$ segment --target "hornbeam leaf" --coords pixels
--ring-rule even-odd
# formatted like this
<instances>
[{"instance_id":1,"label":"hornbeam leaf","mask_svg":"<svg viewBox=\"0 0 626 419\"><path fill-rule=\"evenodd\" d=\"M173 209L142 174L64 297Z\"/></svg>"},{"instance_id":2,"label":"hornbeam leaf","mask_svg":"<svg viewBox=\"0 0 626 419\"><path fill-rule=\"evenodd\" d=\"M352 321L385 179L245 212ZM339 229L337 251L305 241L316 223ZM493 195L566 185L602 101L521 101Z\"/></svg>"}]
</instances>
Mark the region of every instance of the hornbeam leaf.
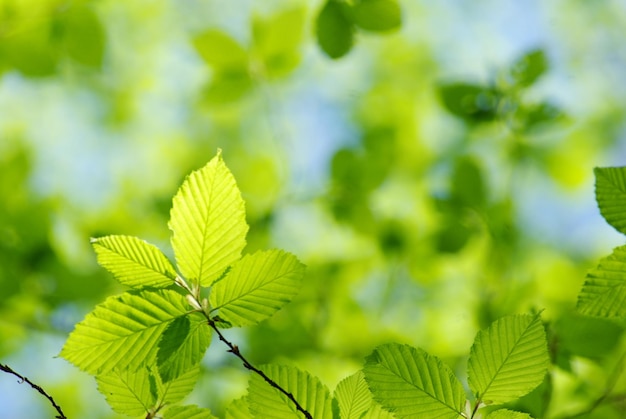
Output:
<instances>
[{"instance_id":1,"label":"hornbeam leaf","mask_svg":"<svg viewBox=\"0 0 626 419\"><path fill-rule=\"evenodd\" d=\"M257 323L272 315L292 298L298 292L304 272L304 267L294 255L280 250L269 250L247 255L237 262L223 279L215 283L211 291L209 298L212 309L220 312L218 317L234 326L242 326Z\"/></svg>"},{"instance_id":2,"label":"hornbeam leaf","mask_svg":"<svg viewBox=\"0 0 626 419\"><path fill-rule=\"evenodd\" d=\"M120 295L107 298L104 303L100 304L80 322L69 336L59 355L83 370L93 375L105 373L114 369L138 368L142 364L148 365L154 361L157 351L157 344L163 332L172 321L188 313L185 297L175 291L166 289L131 291Z\"/></svg>"},{"instance_id":3,"label":"hornbeam leaf","mask_svg":"<svg viewBox=\"0 0 626 419\"><path fill-rule=\"evenodd\" d=\"M395 417L392 413L388 411L383 409L381 405L372 400L369 409L359 419L394 419Z\"/></svg>"},{"instance_id":4,"label":"hornbeam leaf","mask_svg":"<svg viewBox=\"0 0 626 419\"><path fill-rule=\"evenodd\" d=\"M159 375L155 374L159 398L162 404L170 404L178 402L184 399L192 391L200 376L200 366L196 365L178 377L165 383L161 382Z\"/></svg>"},{"instance_id":5,"label":"hornbeam leaf","mask_svg":"<svg viewBox=\"0 0 626 419\"><path fill-rule=\"evenodd\" d=\"M360 419L365 412L368 411L373 400L362 371L360 371L342 380L336 387L334 395L338 403L341 417L341 419Z\"/></svg>"},{"instance_id":6,"label":"hornbeam leaf","mask_svg":"<svg viewBox=\"0 0 626 419\"><path fill-rule=\"evenodd\" d=\"M529 414L505 409L499 409L488 414L487 419L533 419Z\"/></svg>"},{"instance_id":7,"label":"hornbeam leaf","mask_svg":"<svg viewBox=\"0 0 626 419\"><path fill-rule=\"evenodd\" d=\"M269 364L261 367L262 371L284 389L292 394L301 406L316 419L333 419L332 400L329 391L319 380L308 373L292 367ZM282 393L268 384L257 374L253 374L249 380L248 397L249 410L253 417L260 417L270 419L302 419L302 414L297 411L295 404Z\"/></svg>"},{"instance_id":8,"label":"hornbeam leaf","mask_svg":"<svg viewBox=\"0 0 626 419\"><path fill-rule=\"evenodd\" d=\"M249 419L251 416L247 400L245 397L240 397L229 404L226 410L225 415L225 419Z\"/></svg>"},{"instance_id":9,"label":"hornbeam leaf","mask_svg":"<svg viewBox=\"0 0 626 419\"><path fill-rule=\"evenodd\" d=\"M184 182L173 199L173 204L169 226L172 231L172 245L180 272L190 281L196 282L203 286L210 286L234 261L238 260L246 243L245 238L248 228L245 218L244 202L238 189L233 176L224 163L219 151L217 156L201 169L191 173Z\"/></svg>"},{"instance_id":10,"label":"hornbeam leaf","mask_svg":"<svg viewBox=\"0 0 626 419\"><path fill-rule=\"evenodd\" d=\"M209 409L205 408L201 408L195 405L185 405L183 406L173 406L168 408L165 412L163 418L166 419L217 419L217 417L213 415Z\"/></svg>"},{"instance_id":11,"label":"hornbeam leaf","mask_svg":"<svg viewBox=\"0 0 626 419\"><path fill-rule=\"evenodd\" d=\"M160 376L164 382L166 382L178 377L199 363L210 343L211 339L211 330L203 316L198 313L193 313L188 316L177 318L168 325L161 338L157 355L157 363Z\"/></svg>"},{"instance_id":12,"label":"hornbeam leaf","mask_svg":"<svg viewBox=\"0 0 626 419\"><path fill-rule=\"evenodd\" d=\"M577 309L580 313L592 316L611 318L622 318L626 317L626 246L621 246L614 249L611 255L600 260L598 267L588 273L586 280L578 297Z\"/></svg>"},{"instance_id":13,"label":"hornbeam leaf","mask_svg":"<svg viewBox=\"0 0 626 419\"><path fill-rule=\"evenodd\" d=\"M122 370L115 369L105 374L99 375L95 378L98 384L98 390L102 393L113 410L118 413L130 416L136 416L145 415L156 403L156 399L154 390L155 384L154 377L151 376L147 368L141 368L136 371Z\"/></svg>"},{"instance_id":14,"label":"hornbeam leaf","mask_svg":"<svg viewBox=\"0 0 626 419\"><path fill-rule=\"evenodd\" d=\"M514 315L504 317L496 321L488 328L478 333L471 349L468 364L468 376L469 386L479 400L486 404L501 404L515 399L528 393L536 387L543 381L549 362L545 331L539 315Z\"/></svg>"},{"instance_id":15,"label":"hornbeam leaf","mask_svg":"<svg viewBox=\"0 0 626 419\"><path fill-rule=\"evenodd\" d=\"M595 180L595 188L596 200L602 215L608 223L621 233L626 234L626 167L611 167L607 168L594 168Z\"/></svg>"},{"instance_id":16,"label":"hornbeam leaf","mask_svg":"<svg viewBox=\"0 0 626 419\"><path fill-rule=\"evenodd\" d=\"M117 235L113 235L90 240L97 256L98 263L111 272L120 283L134 288L147 287L153 287L160 288L172 285L176 276L176 271L165 255L156 247L136 237Z\"/></svg>"},{"instance_id":17,"label":"hornbeam leaf","mask_svg":"<svg viewBox=\"0 0 626 419\"><path fill-rule=\"evenodd\" d=\"M393 343L379 346L372 354L367 357L363 370L367 382L375 400L398 417L422 417L446 419L455 419L461 417L465 405L466 397L462 385L447 366L436 357L430 355L418 348Z\"/></svg>"}]
</instances>

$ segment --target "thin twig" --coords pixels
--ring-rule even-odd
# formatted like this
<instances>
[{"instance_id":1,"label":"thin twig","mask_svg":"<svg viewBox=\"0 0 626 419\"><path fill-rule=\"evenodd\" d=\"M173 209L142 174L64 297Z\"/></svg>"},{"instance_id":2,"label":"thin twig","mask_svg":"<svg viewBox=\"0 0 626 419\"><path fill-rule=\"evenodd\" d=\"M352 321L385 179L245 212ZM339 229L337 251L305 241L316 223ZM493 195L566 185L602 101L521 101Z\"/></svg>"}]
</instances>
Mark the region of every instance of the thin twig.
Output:
<instances>
[{"instance_id":1,"label":"thin twig","mask_svg":"<svg viewBox=\"0 0 626 419\"><path fill-rule=\"evenodd\" d=\"M268 384L282 393L295 404L297 410L301 412L307 419L313 419L311 414L302 407L295 398L292 393L289 392L283 388L269 377L262 371L254 366L242 355L237 346L233 344L224 337L212 319L208 318L207 320L209 325L217 334L220 340L226 344L229 348L229 352L233 354L241 360L245 368L256 373L264 379Z\"/></svg>"},{"instance_id":2,"label":"thin twig","mask_svg":"<svg viewBox=\"0 0 626 419\"><path fill-rule=\"evenodd\" d=\"M0 364L0 370L13 375L17 377L21 380L20 384L24 382L28 383L31 387L47 398L59 414L54 417L60 419L67 419L59 405L57 405L53 398L48 394L38 385L30 381L27 377L23 376L16 372L7 365Z\"/></svg>"}]
</instances>

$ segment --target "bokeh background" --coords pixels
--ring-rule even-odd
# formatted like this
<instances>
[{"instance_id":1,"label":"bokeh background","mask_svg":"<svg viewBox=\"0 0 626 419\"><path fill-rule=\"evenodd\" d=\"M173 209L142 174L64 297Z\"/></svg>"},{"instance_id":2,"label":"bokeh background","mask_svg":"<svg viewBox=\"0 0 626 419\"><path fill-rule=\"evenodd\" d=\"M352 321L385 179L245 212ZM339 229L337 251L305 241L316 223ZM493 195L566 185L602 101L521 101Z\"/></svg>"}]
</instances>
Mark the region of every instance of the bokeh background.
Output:
<instances>
[{"instance_id":1,"label":"bokeh background","mask_svg":"<svg viewBox=\"0 0 626 419\"><path fill-rule=\"evenodd\" d=\"M560 0L400 1L402 26L382 33L357 29L351 51L340 59L329 59L316 43L316 19L325 2L297 0L135 0L0 0L0 360L44 387L72 418L115 418L90 377L56 356L75 323L107 296L123 290L96 262L88 238L109 234L137 235L171 253L167 225L172 197L187 173L204 165L220 147L246 201L250 230L246 252L277 246L294 253L308 266L304 288L292 303L260 326L226 331L253 363L277 362L295 365L319 377L332 390L340 379L356 371L376 345L390 341L409 343L444 359L462 379L474 334L502 315L542 310L553 344L550 380L515 407L539 417L566 418L585 411L604 391L624 350L623 325L579 317L573 310L587 270L624 240L601 217L594 201L593 167L626 164L626 4L618 0ZM245 393L248 374L215 338L204 360L202 379L188 400L221 414L229 401ZM48 401L7 374L0 376L0 418L44 418L54 416ZM626 379L618 374L612 398L582 418L626 418Z\"/></svg>"}]
</instances>

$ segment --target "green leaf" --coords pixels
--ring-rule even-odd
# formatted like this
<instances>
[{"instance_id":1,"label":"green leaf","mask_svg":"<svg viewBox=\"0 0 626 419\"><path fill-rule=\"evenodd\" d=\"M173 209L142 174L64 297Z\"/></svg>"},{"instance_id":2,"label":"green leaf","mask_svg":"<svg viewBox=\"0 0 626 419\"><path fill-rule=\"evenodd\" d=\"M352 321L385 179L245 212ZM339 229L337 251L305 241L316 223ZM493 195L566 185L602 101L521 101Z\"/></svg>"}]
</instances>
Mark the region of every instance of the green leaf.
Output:
<instances>
[{"instance_id":1,"label":"green leaf","mask_svg":"<svg viewBox=\"0 0 626 419\"><path fill-rule=\"evenodd\" d=\"M113 274L120 283L134 288L149 287L154 287L158 288L173 285L176 277L176 271L167 258L158 248L136 237L115 235L90 240L96 254L98 263Z\"/></svg>"},{"instance_id":2,"label":"green leaf","mask_svg":"<svg viewBox=\"0 0 626 419\"><path fill-rule=\"evenodd\" d=\"M545 331L539 315L513 315L504 317L496 321L488 328L478 333L471 349L468 364L468 376L469 386L479 400L486 404L501 404L518 398L530 392L543 381L549 362Z\"/></svg>"},{"instance_id":3,"label":"green leaf","mask_svg":"<svg viewBox=\"0 0 626 419\"><path fill-rule=\"evenodd\" d=\"M377 32L394 30L400 27L402 22L401 11L398 1L393 0L357 0L353 7L352 14L352 19L355 24L362 29Z\"/></svg>"},{"instance_id":4,"label":"green leaf","mask_svg":"<svg viewBox=\"0 0 626 419\"><path fill-rule=\"evenodd\" d=\"M196 365L178 377L167 382L163 383L157 373L156 376L156 381L158 390L159 400L165 404L170 404L178 402L184 399L194 388L200 376L200 366Z\"/></svg>"},{"instance_id":5,"label":"green leaf","mask_svg":"<svg viewBox=\"0 0 626 419\"><path fill-rule=\"evenodd\" d=\"M225 413L225 419L247 419L251 418L251 416L247 400L245 397L242 397L232 401L228 406Z\"/></svg>"},{"instance_id":6,"label":"green leaf","mask_svg":"<svg viewBox=\"0 0 626 419\"><path fill-rule=\"evenodd\" d=\"M624 330L622 326L608 319L591 317L578 314L562 314L553 325L553 329L559 344L559 349L563 349L571 354L590 358L594 359L598 359L611 353L621 340L622 334Z\"/></svg>"},{"instance_id":7,"label":"green leaf","mask_svg":"<svg viewBox=\"0 0 626 419\"><path fill-rule=\"evenodd\" d=\"M196 36L193 40L193 44L196 50L206 63L212 66L216 70L234 70L247 72L248 62L248 53L240 44L227 34L219 30L211 29Z\"/></svg>"},{"instance_id":8,"label":"green leaf","mask_svg":"<svg viewBox=\"0 0 626 419\"><path fill-rule=\"evenodd\" d=\"M500 99L500 94L493 89L479 85L464 83L446 83L439 86L440 95L446 109L454 115L463 119L468 122L477 123L492 121L497 118L498 112L498 103Z\"/></svg>"},{"instance_id":9,"label":"green leaf","mask_svg":"<svg viewBox=\"0 0 626 419\"><path fill-rule=\"evenodd\" d=\"M394 419L395 417L392 413L388 411L383 409L381 405L372 400L369 409L359 419Z\"/></svg>"},{"instance_id":10,"label":"green leaf","mask_svg":"<svg viewBox=\"0 0 626 419\"><path fill-rule=\"evenodd\" d=\"M586 280L578 297L577 310L581 313L586 315L609 318L622 318L626 317L626 246L621 246L614 249L612 254L605 258L601 259L598 266L587 274Z\"/></svg>"},{"instance_id":11,"label":"green leaf","mask_svg":"<svg viewBox=\"0 0 626 419\"><path fill-rule=\"evenodd\" d=\"M161 289L154 291L141 290L128 292L121 295L107 298L104 303L100 304L80 322L69 336L59 355L83 370L93 375L105 373L114 369L137 368L143 364L149 364L154 361L157 350L157 343L168 325L177 318L187 314L187 303L183 296L172 290Z\"/></svg>"},{"instance_id":12,"label":"green leaf","mask_svg":"<svg viewBox=\"0 0 626 419\"><path fill-rule=\"evenodd\" d=\"M360 419L363 414L370 409L371 403L373 401L362 371L360 371L342 380L337 386L335 390L334 396L338 403L341 415L341 419Z\"/></svg>"},{"instance_id":13,"label":"green leaf","mask_svg":"<svg viewBox=\"0 0 626 419\"><path fill-rule=\"evenodd\" d=\"M217 417L213 415L209 409L205 408L201 408L195 405L186 405L182 406L173 406L168 408L165 412L163 419L217 419Z\"/></svg>"},{"instance_id":14,"label":"green leaf","mask_svg":"<svg viewBox=\"0 0 626 419\"><path fill-rule=\"evenodd\" d=\"M537 49L539 50L534 50L527 53L518 59L513 65L511 69L511 75L518 86L525 87L532 85L536 80L548 70L548 62L543 50Z\"/></svg>"},{"instance_id":15,"label":"green leaf","mask_svg":"<svg viewBox=\"0 0 626 419\"><path fill-rule=\"evenodd\" d=\"M595 188L596 200L602 215L608 223L621 233L626 234L626 167L609 167L605 168L594 168L595 180Z\"/></svg>"},{"instance_id":16,"label":"green leaf","mask_svg":"<svg viewBox=\"0 0 626 419\"><path fill-rule=\"evenodd\" d=\"M393 343L379 346L366 359L363 371L374 399L385 408L391 411L398 417L410 417L449 418L459 418L464 409L466 398L462 385L447 366L436 357L430 355L418 348Z\"/></svg>"},{"instance_id":17,"label":"green leaf","mask_svg":"<svg viewBox=\"0 0 626 419\"><path fill-rule=\"evenodd\" d=\"M241 326L255 324L269 317L294 297L298 292L304 272L304 267L295 256L281 250L259 251L251 255L247 255L235 264L225 277L213 285L209 299L212 310L219 311L219 317L235 326Z\"/></svg>"},{"instance_id":18,"label":"green leaf","mask_svg":"<svg viewBox=\"0 0 626 419\"><path fill-rule=\"evenodd\" d=\"M452 177L452 196L456 201L455 209L458 209L458 205L476 208L481 208L486 204L487 198L486 189L481 170L477 162L472 157L464 156L456 160L454 170Z\"/></svg>"},{"instance_id":19,"label":"green leaf","mask_svg":"<svg viewBox=\"0 0 626 419\"><path fill-rule=\"evenodd\" d=\"M248 228L245 217L244 202L232 174L223 162L220 150L217 155L202 169L192 172L186 179L174 198L169 226L173 233L172 244L179 269L186 279L204 286L210 286L224 271L227 267L240 258L241 252L246 243L245 238Z\"/></svg>"},{"instance_id":20,"label":"green leaf","mask_svg":"<svg viewBox=\"0 0 626 419\"><path fill-rule=\"evenodd\" d=\"M488 414L486 419L533 419L530 415L526 413L518 412L505 409L499 409Z\"/></svg>"},{"instance_id":21,"label":"green leaf","mask_svg":"<svg viewBox=\"0 0 626 419\"><path fill-rule=\"evenodd\" d=\"M135 371L114 369L108 373L96 376L96 380L98 384L98 390L102 393L113 410L118 413L130 416L137 416L144 415L156 404L155 387L155 380L150 374L147 368L142 368Z\"/></svg>"},{"instance_id":22,"label":"green leaf","mask_svg":"<svg viewBox=\"0 0 626 419\"><path fill-rule=\"evenodd\" d=\"M316 33L317 41L322 50L332 59L337 59L347 54L350 50L354 42L354 26L347 15L343 5L338 0L328 0L318 15L316 22Z\"/></svg>"},{"instance_id":23,"label":"green leaf","mask_svg":"<svg viewBox=\"0 0 626 419\"><path fill-rule=\"evenodd\" d=\"M206 319L199 313L193 313L188 316L178 318L171 322L163 334L159 343L159 347L157 355L157 363L159 370L159 374L164 382L169 381L179 376L198 364L202 358L211 341L211 330L207 323Z\"/></svg>"},{"instance_id":24,"label":"green leaf","mask_svg":"<svg viewBox=\"0 0 626 419\"><path fill-rule=\"evenodd\" d=\"M60 49L75 61L86 66L97 68L101 67L103 61L106 42L105 30L100 20L94 11L89 6L83 6L75 5L56 15L59 18L55 20L53 27L53 36L58 37L61 43Z\"/></svg>"},{"instance_id":25,"label":"green leaf","mask_svg":"<svg viewBox=\"0 0 626 419\"><path fill-rule=\"evenodd\" d=\"M292 394L299 404L316 419L333 419L332 399L328 390L319 380L308 373L292 367L269 364L261 367L262 371L284 389ZM302 414L297 411L295 404L279 391L269 385L257 374L252 374L249 382L248 395L249 409L253 416L276 419L302 419Z\"/></svg>"}]
</instances>

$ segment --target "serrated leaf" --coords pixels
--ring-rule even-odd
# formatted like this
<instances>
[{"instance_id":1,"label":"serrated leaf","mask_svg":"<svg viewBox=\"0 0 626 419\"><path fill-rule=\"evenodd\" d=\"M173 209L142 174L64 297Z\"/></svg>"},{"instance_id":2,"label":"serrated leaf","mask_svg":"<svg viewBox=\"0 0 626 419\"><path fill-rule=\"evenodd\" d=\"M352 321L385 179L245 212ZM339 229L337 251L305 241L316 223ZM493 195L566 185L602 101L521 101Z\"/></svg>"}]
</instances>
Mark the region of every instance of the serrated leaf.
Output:
<instances>
[{"instance_id":1,"label":"serrated leaf","mask_svg":"<svg viewBox=\"0 0 626 419\"><path fill-rule=\"evenodd\" d=\"M163 419L217 419L217 417L213 415L209 409L205 408L201 408L195 405L186 405L182 406L173 406L168 408L165 412Z\"/></svg>"},{"instance_id":2,"label":"serrated leaf","mask_svg":"<svg viewBox=\"0 0 626 419\"><path fill-rule=\"evenodd\" d=\"M179 376L199 363L210 344L211 338L211 330L207 323L206 319L198 313L193 313L188 316L178 318L171 322L165 330L159 343L159 348L157 354L157 363L160 376L165 383Z\"/></svg>"},{"instance_id":3,"label":"serrated leaf","mask_svg":"<svg viewBox=\"0 0 626 419\"><path fill-rule=\"evenodd\" d=\"M113 370L105 374L96 376L96 380L98 385L98 390L102 393L113 410L118 413L130 416L138 416L146 414L156 403L156 399L154 389L154 379L150 374L147 368L141 368L136 371L122 370Z\"/></svg>"},{"instance_id":4,"label":"serrated leaf","mask_svg":"<svg viewBox=\"0 0 626 419\"><path fill-rule=\"evenodd\" d=\"M225 419L248 419L252 417L250 413L248 403L246 397L241 397L232 401L228 406L225 413Z\"/></svg>"},{"instance_id":5,"label":"serrated leaf","mask_svg":"<svg viewBox=\"0 0 626 419\"><path fill-rule=\"evenodd\" d=\"M59 355L83 370L93 375L101 374L114 369L137 368L143 364L150 364L155 358L157 350L157 343L163 332L172 321L179 317L187 314L187 305L183 296L172 290L162 289L153 291L144 290L127 292L121 295L107 298L104 303L100 304L80 322L69 336Z\"/></svg>"},{"instance_id":6,"label":"serrated leaf","mask_svg":"<svg viewBox=\"0 0 626 419\"><path fill-rule=\"evenodd\" d=\"M162 382L158 374L155 375L157 379L156 382L158 390L159 399L162 403L167 404L177 403L185 398L192 391L200 376L200 366L196 365L178 377L165 383Z\"/></svg>"},{"instance_id":7,"label":"serrated leaf","mask_svg":"<svg viewBox=\"0 0 626 419\"><path fill-rule=\"evenodd\" d=\"M499 409L488 414L486 419L533 419L529 414L505 409Z\"/></svg>"},{"instance_id":8,"label":"serrated leaf","mask_svg":"<svg viewBox=\"0 0 626 419\"><path fill-rule=\"evenodd\" d=\"M380 346L370 355L366 359L363 371L375 401L394 413L398 417L408 417L412 415L416 417L441 418L459 418L464 408L466 397L462 385L447 366L436 357L430 355L420 349L394 343Z\"/></svg>"},{"instance_id":9,"label":"serrated leaf","mask_svg":"<svg viewBox=\"0 0 626 419\"><path fill-rule=\"evenodd\" d=\"M335 59L339 58L347 54L352 47L354 40L354 27L351 21L346 14L345 6L336 0L328 0L323 7L316 20L316 35L317 41L320 47L330 58Z\"/></svg>"},{"instance_id":10,"label":"serrated leaf","mask_svg":"<svg viewBox=\"0 0 626 419\"><path fill-rule=\"evenodd\" d=\"M577 309L580 313L592 316L611 318L622 318L626 317L626 246L621 246L614 249L612 255L601 259L598 266L587 274L586 280L578 297Z\"/></svg>"},{"instance_id":11,"label":"serrated leaf","mask_svg":"<svg viewBox=\"0 0 626 419\"><path fill-rule=\"evenodd\" d=\"M501 404L518 398L530 392L543 381L549 362L545 331L539 315L513 315L504 317L496 321L488 328L478 333L471 349L468 364L468 379L470 388L479 400L486 404Z\"/></svg>"},{"instance_id":12,"label":"serrated leaf","mask_svg":"<svg viewBox=\"0 0 626 419\"><path fill-rule=\"evenodd\" d=\"M257 323L269 317L295 296L299 289L305 268L294 255L280 250L259 251L251 255L247 255L235 264L223 279L213 285L209 299L212 309L219 312L219 317L235 326L242 326Z\"/></svg>"},{"instance_id":13,"label":"serrated leaf","mask_svg":"<svg viewBox=\"0 0 626 419\"><path fill-rule=\"evenodd\" d=\"M394 0L357 0L353 6L352 15L352 19L355 24L362 29L366 30L379 32L384 31L388 31L399 28L402 22L401 11L399 3Z\"/></svg>"},{"instance_id":14,"label":"serrated leaf","mask_svg":"<svg viewBox=\"0 0 626 419\"><path fill-rule=\"evenodd\" d=\"M173 233L172 244L179 269L186 279L204 286L210 286L222 273L227 267L240 258L241 252L246 243L245 238L248 228L245 217L244 202L232 174L223 162L220 151L203 169L192 172L186 179L174 198L169 226Z\"/></svg>"},{"instance_id":15,"label":"serrated leaf","mask_svg":"<svg viewBox=\"0 0 626 419\"><path fill-rule=\"evenodd\" d=\"M262 371L284 389L292 394L301 406L316 419L333 419L332 399L328 390L318 379L306 372L290 367L270 364L261 367ZM249 410L253 416L270 419L302 419L302 414L297 411L295 404L279 391L269 385L257 374L252 374L249 382L248 395Z\"/></svg>"},{"instance_id":16,"label":"serrated leaf","mask_svg":"<svg viewBox=\"0 0 626 419\"><path fill-rule=\"evenodd\" d=\"M394 419L395 417L392 413L388 411L383 409L381 405L372 400L369 408L359 419Z\"/></svg>"},{"instance_id":17,"label":"serrated leaf","mask_svg":"<svg viewBox=\"0 0 626 419\"><path fill-rule=\"evenodd\" d=\"M334 391L334 396L338 403L340 412L341 419L360 419L363 414L370 409L370 406L373 401L362 371L360 371L340 381Z\"/></svg>"},{"instance_id":18,"label":"serrated leaf","mask_svg":"<svg viewBox=\"0 0 626 419\"><path fill-rule=\"evenodd\" d=\"M626 234L626 167L609 167L605 168L594 168L595 180L595 193L597 202L602 215L608 223L621 233Z\"/></svg>"},{"instance_id":19,"label":"serrated leaf","mask_svg":"<svg viewBox=\"0 0 626 419\"><path fill-rule=\"evenodd\" d=\"M154 287L159 288L173 285L176 277L176 271L165 255L156 247L136 237L130 236L112 235L93 239L91 243L96 253L98 263L114 275L120 283L134 288L147 287Z\"/></svg>"}]
</instances>

